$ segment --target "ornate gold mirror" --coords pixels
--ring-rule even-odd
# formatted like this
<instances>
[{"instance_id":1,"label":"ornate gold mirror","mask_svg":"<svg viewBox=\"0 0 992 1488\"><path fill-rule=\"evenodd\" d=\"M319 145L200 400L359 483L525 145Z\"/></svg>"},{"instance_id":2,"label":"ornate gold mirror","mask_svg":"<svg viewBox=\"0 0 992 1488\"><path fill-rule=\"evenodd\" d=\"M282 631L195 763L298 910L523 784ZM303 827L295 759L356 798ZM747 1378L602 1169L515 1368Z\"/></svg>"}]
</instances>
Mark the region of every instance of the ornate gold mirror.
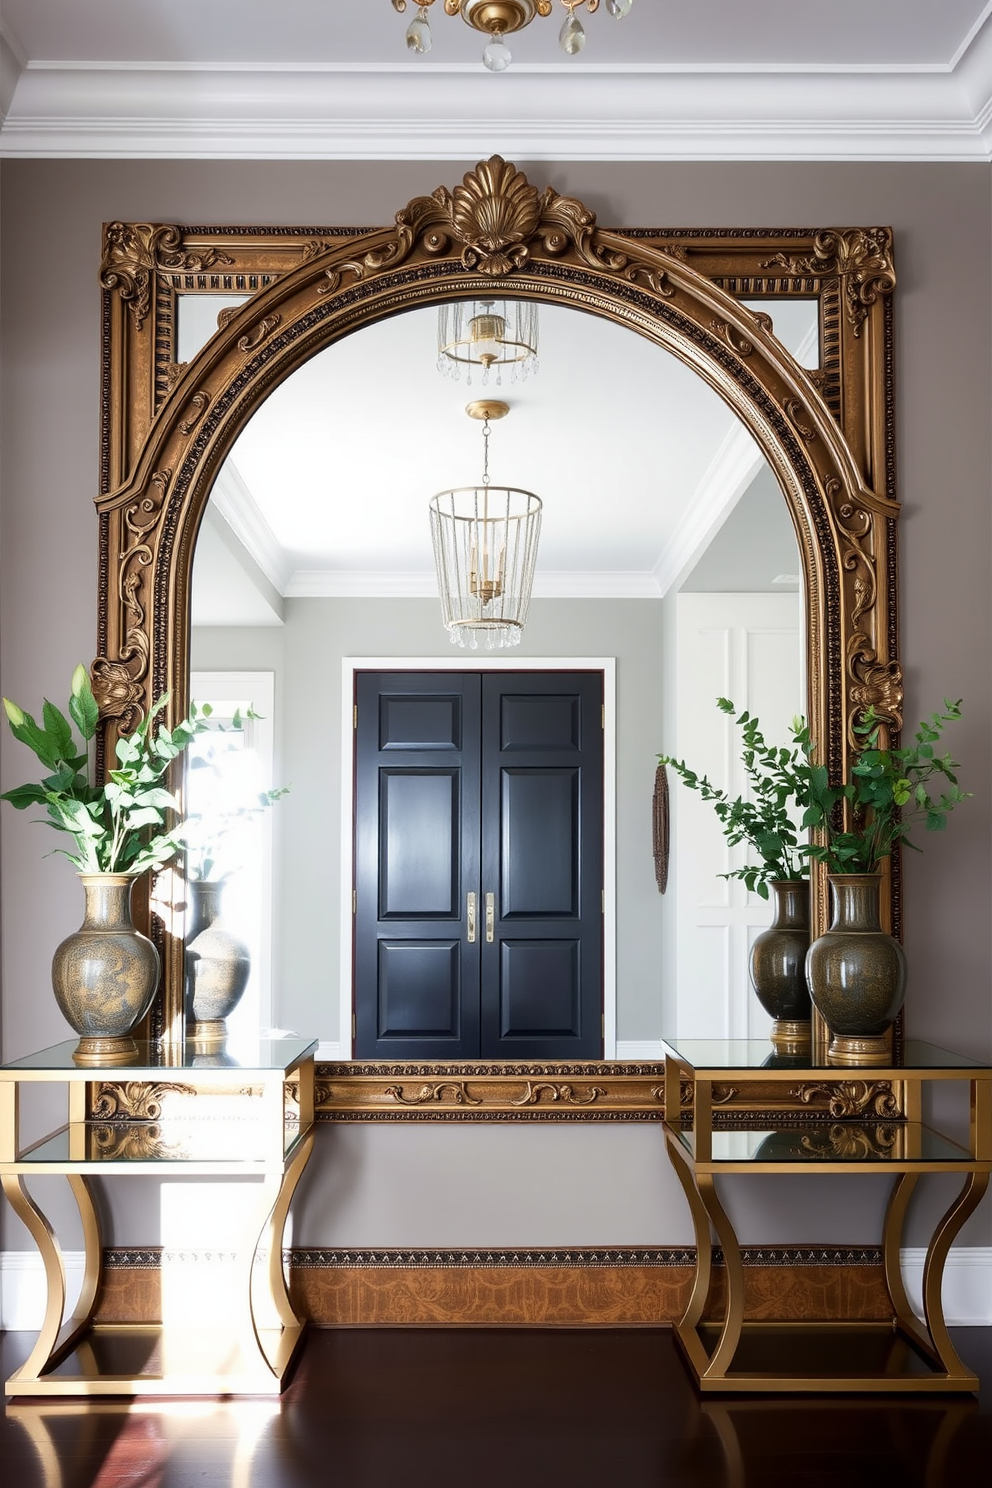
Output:
<instances>
[{"instance_id":1,"label":"ornate gold mirror","mask_svg":"<svg viewBox=\"0 0 992 1488\"><path fill-rule=\"evenodd\" d=\"M209 228L114 223L106 229L103 266L104 331L99 650L93 679L109 732L125 727L165 690L177 715L188 705L190 592L197 535L215 478L238 436L269 393L319 352L366 326L415 308L487 295L572 307L633 331L681 360L728 404L761 449L783 493L798 541L805 608L807 711L832 773L844 772L856 713L870 703L898 730L902 686L897 659L891 292L894 280L888 229L705 231L601 228L583 204L537 187L496 156L450 190L443 187L404 206L391 227L376 230ZM183 926L174 885L159 885L150 920L163 955L163 981L151 1031L167 1041L181 1038L183 1025ZM785 349L756 303L794 298L817 302L820 365L805 371ZM191 361L178 363L177 306L186 294L247 296ZM813 928L824 923L825 885L817 880ZM897 926L897 894L886 907Z\"/></svg>"}]
</instances>

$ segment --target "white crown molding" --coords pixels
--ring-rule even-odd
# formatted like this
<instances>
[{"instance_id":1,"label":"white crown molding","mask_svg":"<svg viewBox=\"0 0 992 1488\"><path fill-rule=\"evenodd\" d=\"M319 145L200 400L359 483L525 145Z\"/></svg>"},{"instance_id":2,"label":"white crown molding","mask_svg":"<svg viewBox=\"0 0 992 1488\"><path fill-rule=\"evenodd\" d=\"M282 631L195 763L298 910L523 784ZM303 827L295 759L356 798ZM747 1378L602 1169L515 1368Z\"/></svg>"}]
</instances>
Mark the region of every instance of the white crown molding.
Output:
<instances>
[{"instance_id":1,"label":"white crown molding","mask_svg":"<svg viewBox=\"0 0 992 1488\"><path fill-rule=\"evenodd\" d=\"M655 566L654 573L658 593L664 596L682 579L725 521L763 463L763 455L748 430L736 420L717 450L670 541Z\"/></svg>"},{"instance_id":2,"label":"white crown molding","mask_svg":"<svg viewBox=\"0 0 992 1488\"><path fill-rule=\"evenodd\" d=\"M437 581L433 572L332 571L299 569L293 572L282 591L285 597L360 598L437 598ZM547 572L539 569L535 577L533 595L534 599L658 599L661 593L656 577L651 572Z\"/></svg>"},{"instance_id":3,"label":"white crown molding","mask_svg":"<svg viewBox=\"0 0 992 1488\"><path fill-rule=\"evenodd\" d=\"M239 542L280 596L285 597L290 576L284 553L250 490L232 460L228 459L222 465L211 491L211 502L232 531Z\"/></svg>"},{"instance_id":4,"label":"white crown molding","mask_svg":"<svg viewBox=\"0 0 992 1488\"><path fill-rule=\"evenodd\" d=\"M613 69L517 66L499 78L468 68L395 64L365 69L312 65L302 68L33 62L21 69L0 138L3 156L325 159L474 159L498 149L519 159L676 159L989 160L989 105L992 98L992 34L986 24L955 66L829 69L805 68Z\"/></svg>"}]
</instances>

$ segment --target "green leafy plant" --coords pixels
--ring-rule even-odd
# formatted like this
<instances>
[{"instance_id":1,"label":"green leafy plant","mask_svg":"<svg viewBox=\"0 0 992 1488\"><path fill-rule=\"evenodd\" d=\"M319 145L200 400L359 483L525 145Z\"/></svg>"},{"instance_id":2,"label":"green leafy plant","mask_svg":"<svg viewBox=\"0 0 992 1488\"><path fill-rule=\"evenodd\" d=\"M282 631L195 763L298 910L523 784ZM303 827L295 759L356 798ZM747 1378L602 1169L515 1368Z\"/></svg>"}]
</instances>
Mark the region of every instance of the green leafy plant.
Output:
<instances>
[{"instance_id":1,"label":"green leafy plant","mask_svg":"<svg viewBox=\"0 0 992 1488\"><path fill-rule=\"evenodd\" d=\"M47 773L40 782L5 791L1 797L20 811L37 805L45 808L49 825L74 839L75 853L59 849L80 872L136 875L165 866L184 845L183 825L175 819L179 802L163 782L172 763L207 726L208 708L196 709L172 730L157 721L167 699L160 698L132 732L117 739L116 762L102 785L91 779L89 745L96 733L100 715L85 668L81 663L73 672L68 709L72 722L46 699L43 703L42 724L6 697L2 701L13 736L32 750ZM81 740L73 732L72 723L76 724Z\"/></svg>"},{"instance_id":2,"label":"green leafy plant","mask_svg":"<svg viewBox=\"0 0 992 1488\"><path fill-rule=\"evenodd\" d=\"M793 720L793 748L767 744L756 717L745 711L734 719L742 732L741 757L749 785L749 795L733 797L671 756L659 756L660 762L672 768L685 785L712 803L730 845L748 844L760 859L720 876L741 879L748 888L767 900L770 881L801 880L809 875L807 844L799 842L799 831L822 823L830 790L826 770L814 763L808 728L802 719ZM738 712L731 700L718 697L717 706L728 716Z\"/></svg>"},{"instance_id":3,"label":"green leafy plant","mask_svg":"<svg viewBox=\"0 0 992 1488\"><path fill-rule=\"evenodd\" d=\"M250 708L243 714L236 709L229 725L215 721L210 725L209 734L190 755L190 773L210 770L212 778L211 804L209 810L190 813L184 826L187 878L191 881L225 881L237 867L235 851L242 829L263 815L270 806L290 791L289 785L245 795L241 781L232 778L223 765L227 757L226 736L242 731L246 721L262 717Z\"/></svg>"},{"instance_id":4,"label":"green leafy plant","mask_svg":"<svg viewBox=\"0 0 992 1488\"><path fill-rule=\"evenodd\" d=\"M862 746L852 767L850 780L841 788L828 786L824 770L812 777L810 824L826 826L826 842L807 846L809 856L826 864L829 873L873 873L898 843L919 851L910 834L921 825L928 832L945 830L948 813L972 794L961 790L956 778L957 762L947 753L936 752L946 726L961 717L961 701L944 700L944 712L936 712L921 723L911 744L897 748L878 747L884 721L870 708L854 728ZM846 823L838 826L834 808L841 798L849 803Z\"/></svg>"}]
</instances>

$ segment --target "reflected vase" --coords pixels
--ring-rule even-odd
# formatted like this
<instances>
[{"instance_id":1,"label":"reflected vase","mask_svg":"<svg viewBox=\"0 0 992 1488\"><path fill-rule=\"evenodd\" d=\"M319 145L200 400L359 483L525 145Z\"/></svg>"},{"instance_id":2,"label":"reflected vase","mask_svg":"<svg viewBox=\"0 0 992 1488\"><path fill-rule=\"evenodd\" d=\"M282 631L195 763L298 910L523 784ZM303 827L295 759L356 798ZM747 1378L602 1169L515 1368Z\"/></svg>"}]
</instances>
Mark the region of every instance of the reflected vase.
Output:
<instances>
[{"instance_id":1,"label":"reflected vase","mask_svg":"<svg viewBox=\"0 0 992 1488\"><path fill-rule=\"evenodd\" d=\"M884 1066L892 1064L889 1031L904 1001L907 962L901 945L882 929L880 921L880 874L830 875L832 918L829 929L811 945L805 969L812 999L833 1035L826 1059L833 1065Z\"/></svg>"},{"instance_id":2,"label":"reflected vase","mask_svg":"<svg viewBox=\"0 0 992 1488\"><path fill-rule=\"evenodd\" d=\"M52 966L53 991L59 1008L74 1031L82 1037L72 1057L77 1064L91 1066L127 1064L137 1062L139 1050L131 1032L149 1011L158 984L160 965L158 953L151 941L137 930L132 922L131 903L134 876L119 874L79 874L85 897L85 912L81 928L62 941L55 953Z\"/></svg>"},{"instance_id":3,"label":"reflected vase","mask_svg":"<svg viewBox=\"0 0 992 1488\"><path fill-rule=\"evenodd\" d=\"M188 1036L198 1048L205 1050L220 1048L227 1036L226 1019L239 1003L247 985L251 969L249 946L223 926L222 913L223 881L202 880L188 884L192 907L191 923L186 945L187 1002Z\"/></svg>"},{"instance_id":4,"label":"reflected vase","mask_svg":"<svg viewBox=\"0 0 992 1488\"><path fill-rule=\"evenodd\" d=\"M810 945L808 880L785 880L770 883L774 912L771 926L756 937L752 945L749 960L750 979L759 1004L775 1020L769 1035L775 1050L782 1055L806 1055L811 1050L811 1001L805 973L807 955Z\"/></svg>"}]
</instances>

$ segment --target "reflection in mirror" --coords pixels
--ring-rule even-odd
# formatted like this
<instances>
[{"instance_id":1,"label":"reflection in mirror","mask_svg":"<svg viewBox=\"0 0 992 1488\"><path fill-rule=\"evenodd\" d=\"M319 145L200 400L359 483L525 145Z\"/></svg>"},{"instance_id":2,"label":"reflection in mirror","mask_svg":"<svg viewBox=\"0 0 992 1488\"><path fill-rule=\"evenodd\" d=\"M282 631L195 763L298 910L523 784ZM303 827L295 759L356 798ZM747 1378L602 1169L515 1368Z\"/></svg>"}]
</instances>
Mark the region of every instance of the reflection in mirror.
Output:
<instances>
[{"instance_id":1,"label":"reflection in mirror","mask_svg":"<svg viewBox=\"0 0 992 1488\"><path fill-rule=\"evenodd\" d=\"M769 920L768 905L717 875L733 865L709 808L680 794L674 799L672 867L667 895L657 895L652 858L651 801L657 753L673 752L733 787L735 739L713 704L721 693L759 714L770 738L784 738L793 715L806 709L800 557L785 499L756 442L716 392L679 360L624 327L562 307L540 306L541 369L525 382L486 390L510 403L514 413L501 425L492 478L520 484L543 498L544 518L530 619L511 666L568 669L579 659L616 657L615 761L607 760L605 832L616 858L604 884L608 951L604 979L605 1056L655 1058L661 1034L763 1036L770 1022L747 989L747 946ZM273 675L273 779L293 783L274 825L271 903L262 911L272 929L272 1023L319 1032L322 1057L351 1056L352 725L340 680L353 674L348 658L374 658L381 669L434 669L455 664L440 620L427 514L432 493L477 479L479 428L463 415L473 391L436 373L436 311L422 308L378 323L322 351L273 392L242 431L215 483L198 537L192 589L191 668L217 674L264 670ZM801 365L817 366L819 341L815 300L755 302ZM207 339L232 298L182 296L179 333L186 358ZM457 651L458 666L492 667L492 655Z\"/></svg>"}]
</instances>

